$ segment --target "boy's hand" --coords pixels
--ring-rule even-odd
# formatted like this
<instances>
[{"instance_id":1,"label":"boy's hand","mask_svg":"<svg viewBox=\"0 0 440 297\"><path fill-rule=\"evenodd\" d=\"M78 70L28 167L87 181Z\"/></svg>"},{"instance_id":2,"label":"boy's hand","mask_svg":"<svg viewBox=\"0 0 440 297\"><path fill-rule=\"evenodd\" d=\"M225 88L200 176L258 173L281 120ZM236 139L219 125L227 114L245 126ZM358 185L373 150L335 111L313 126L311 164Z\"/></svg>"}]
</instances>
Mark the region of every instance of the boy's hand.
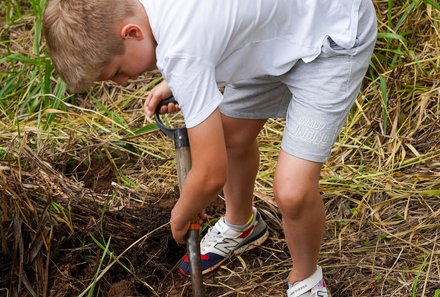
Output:
<instances>
[{"instance_id":1,"label":"boy's hand","mask_svg":"<svg viewBox=\"0 0 440 297\"><path fill-rule=\"evenodd\" d=\"M179 219L178 209L174 208L171 213L170 225L171 227L172 235L175 240L178 244L184 244L185 242L186 235L188 231L190 224L190 222L180 222ZM204 210L198 215L199 219L199 224L202 224L204 219L206 215Z\"/></svg>"},{"instance_id":2,"label":"boy's hand","mask_svg":"<svg viewBox=\"0 0 440 297\"><path fill-rule=\"evenodd\" d=\"M172 96L171 90L165 80L164 80L152 89L147 97L144 104L144 108L145 114L149 117L153 115L158 104L161 101ZM179 111L178 105L171 103L166 106L162 106L160 112L163 113L170 113Z\"/></svg>"},{"instance_id":3,"label":"boy's hand","mask_svg":"<svg viewBox=\"0 0 440 297\"><path fill-rule=\"evenodd\" d=\"M185 237L188 231L190 224L190 222L182 223L184 224L179 223L171 218L170 223L172 234L173 237L178 244L181 245L185 244Z\"/></svg>"}]
</instances>

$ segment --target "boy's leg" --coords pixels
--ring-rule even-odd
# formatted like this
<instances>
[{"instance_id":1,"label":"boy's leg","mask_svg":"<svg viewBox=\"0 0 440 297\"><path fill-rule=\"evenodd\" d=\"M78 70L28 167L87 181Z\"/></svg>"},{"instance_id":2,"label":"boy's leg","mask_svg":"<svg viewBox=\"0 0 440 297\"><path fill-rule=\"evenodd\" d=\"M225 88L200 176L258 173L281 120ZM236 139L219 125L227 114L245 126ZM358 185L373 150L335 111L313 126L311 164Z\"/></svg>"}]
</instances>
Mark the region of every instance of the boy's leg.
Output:
<instances>
[{"instance_id":1,"label":"boy's leg","mask_svg":"<svg viewBox=\"0 0 440 297\"><path fill-rule=\"evenodd\" d=\"M228 158L228 165L227 180L223 190L226 202L226 213L225 217L227 222L234 225L242 225L246 224L252 214L252 207L254 184L255 179L259 166L259 152L256 138L266 121L262 119L238 119L222 115L222 119Z\"/></svg>"},{"instance_id":2,"label":"boy's leg","mask_svg":"<svg viewBox=\"0 0 440 297\"><path fill-rule=\"evenodd\" d=\"M266 76L243 81L226 87L221 107L223 125L228 155L228 165L227 180L224 189L226 204L226 221L231 224L242 225L248 221L252 211L252 203L255 179L259 166L259 153L256 138L268 118L277 117L285 117L291 94L287 86L281 83L279 78Z\"/></svg>"},{"instance_id":3,"label":"boy's leg","mask_svg":"<svg viewBox=\"0 0 440 297\"><path fill-rule=\"evenodd\" d=\"M274 192L283 217L283 226L294 268L289 276L290 287L287 292L289 297L329 296L322 277L322 270L317 266L320 244L322 237L325 217L323 204L319 192L319 177L322 162L326 161L337 136L344 123L348 113L358 94L374 48L376 33L376 19L371 1L366 0L361 3L356 44L350 49L342 48L329 37L324 41L321 53L316 59L308 63L300 61L287 73L281 77L292 93L292 100L289 105L285 129L283 135L282 150L278 161L274 184Z\"/></svg>"},{"instance_id":4,"label":"boy's leg","mask_svg":"<svg viewBox=\"0 0 440 297\"><path fill-rule=\"evenodd\" d=\"M291 272L288 280L291 284L309 277L316 270L322 235L324 228L325 214L324 207L319 190L319 176L322 163L313 162L298 158L281 151L278 160L274 182L274 194L280 211L283 217L283 227L287 244L292 258L294 268Z\"/></svg>"},{"instance_id":5,"label":"boy's leg","mask_svg":"<svg viewBox=\"0 0 440 297\"><path fill-rule=\"evenodd\" d=\"M221 106L222 118L228 157L228 173L224 191L226 203L226 216L221 218L208 231L201 241L202 267L202 274L208 273L219 267L229 256L247 251L264 243L268 236L267 226L256 208L252 207L254 181L259 167L259 156L256 138L267 118L285 116L291 96L289 89L276 78L270 77L264 77L243 81L238 84L230 85L225 88L223 101ZM179 271L185 275L189 275L189 265L185 256L180 264Z\"/></svg>"},{"instance_id":6,"label":"boy's leg","mask_svg":"<svg viewBox=\"0 0 440 297\"><path fill-rule=\"evenodd\" d=\"M206 274L218 268L229 256L249 250L262 244L269 237L266 224L259 213L252 205L254 180L258 169L259 158L256 138L266 120L238 119L222 115L222 117L228 155L228 175L226 184L224 189L226 202L226 216L219 219L214 226L210 228L201 241L202 273ZM188 259L185 255L179 266L180 272L185 275L189 275L189 264Z\"/></svg>"}]
</instances>

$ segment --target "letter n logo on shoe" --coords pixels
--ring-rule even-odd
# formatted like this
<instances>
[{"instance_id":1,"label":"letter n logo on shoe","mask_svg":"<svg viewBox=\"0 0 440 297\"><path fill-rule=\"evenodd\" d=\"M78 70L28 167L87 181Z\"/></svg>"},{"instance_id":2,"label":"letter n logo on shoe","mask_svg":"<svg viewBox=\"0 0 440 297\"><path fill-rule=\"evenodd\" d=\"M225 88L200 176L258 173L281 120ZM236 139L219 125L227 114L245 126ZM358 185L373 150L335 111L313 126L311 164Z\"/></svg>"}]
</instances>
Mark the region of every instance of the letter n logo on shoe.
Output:
<instances>
[{"instance_id":1,"label":"letter n logo on shoe","mask_svg":"<svg viewBox=\"0 0 440 297\"><path fill-rule=\"evenodd\" d=\"M226 255L233 251L238 244L238 241L228 238L224 238L222 242L217 243L215 246L215 248Z\"/></svg>"}]
</instances>

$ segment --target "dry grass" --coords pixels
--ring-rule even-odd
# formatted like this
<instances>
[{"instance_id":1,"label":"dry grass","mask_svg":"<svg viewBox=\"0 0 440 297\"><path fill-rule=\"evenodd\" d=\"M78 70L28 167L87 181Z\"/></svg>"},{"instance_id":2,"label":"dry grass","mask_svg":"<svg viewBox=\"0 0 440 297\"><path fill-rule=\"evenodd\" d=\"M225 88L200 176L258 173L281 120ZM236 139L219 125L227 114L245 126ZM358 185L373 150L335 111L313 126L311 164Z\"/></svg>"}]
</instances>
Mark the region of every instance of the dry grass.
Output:
<instances>
[{"instance_id":1,"label":"dry grass","mask_svg":"<svg viewBox=\"0 0 440 297\"><path fill-rule=\"evenodd\" d=\"M39 11L35 1L18 13L20 1L8 1L0 6L0 21L4 22L0 31L0 215L1 261L0 296L190 296L190 282L176 274L175 264L184 251L172 242L167 224L170 210L177 197L173 146L169 140L158 132L151 120L143 118L141 108L144 95L161 79L157 73L149 73L124 89L110 84L99 85L87 94L73 95L66 93L61 82L54 77L38 40L38 26L33 25ZM322 173L321 188L327 212L327 225L320 260L333 296L440 296L440 145L440 41L438 4L430 1L375 1L379 19L379 37L374 57L361 93ZM255 191L256 203L269 223L271 236L265 246L230 260L215 273L205 278L208 296L283 296L291 261L281 231L280 217L273 200L272 179L280 143L283 121L270 120L260 135L261 165ZM220 200L207 211L212 222L224 210Z\"/></svg>"}]
</instances>

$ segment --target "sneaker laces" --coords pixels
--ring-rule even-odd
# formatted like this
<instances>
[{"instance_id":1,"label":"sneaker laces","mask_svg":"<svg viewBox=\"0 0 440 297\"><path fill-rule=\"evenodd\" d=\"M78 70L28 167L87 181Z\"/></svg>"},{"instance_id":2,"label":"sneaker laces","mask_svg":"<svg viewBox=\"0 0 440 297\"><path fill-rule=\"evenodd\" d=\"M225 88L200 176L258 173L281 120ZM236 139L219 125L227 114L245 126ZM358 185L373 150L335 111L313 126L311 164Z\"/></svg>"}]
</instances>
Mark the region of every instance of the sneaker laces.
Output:
<instances>
[{"instance_id":1,"label":"sneaker laces","mask_svg":"<svg viewBox=\"0 0 440 297\"><path fill-rule=\"evenodd\" d=\"M222 238L221 232L216 228L216 225L212 226L214 227L210 227L205 235L202 240L203 246L203 247L208 248L213 247L214 244L218 242L218 240Z\"/></svg>"},{"instance_id":2,"label":"sneaker laces","mask_svg":"<svg viewBox=\"0 0 440 297\"><path fill-rule=\"evenodd\" d=\"M225 237L230 238L236 238L241 232L241 231L233 229L226 224L225 219L223 216L214 226L208 229L208 231L205 235L202 240L202 245L201 243L202 250L205 250L214 247L219 242L223 241Z\"/></svg>"}]
</instances>

